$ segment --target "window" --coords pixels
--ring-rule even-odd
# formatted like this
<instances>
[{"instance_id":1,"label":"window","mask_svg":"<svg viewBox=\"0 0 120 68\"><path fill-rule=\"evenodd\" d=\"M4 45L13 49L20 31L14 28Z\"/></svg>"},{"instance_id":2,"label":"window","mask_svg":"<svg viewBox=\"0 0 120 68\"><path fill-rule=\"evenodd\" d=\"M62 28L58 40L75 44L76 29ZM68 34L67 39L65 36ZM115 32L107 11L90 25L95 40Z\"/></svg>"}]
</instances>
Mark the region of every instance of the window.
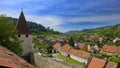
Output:
<instances>
[{"instance_id":1,"label":"window","mask_svg":"<svg viewBox=\"0 0 120 68\"><path fill-rule=\"evenodd\" d=\"M25 36L28 37L28 35Z\"/></svg>"},{"instance_id":2,"label":"window","mask_svg":"<svg viewBox=\"0 0 120 68\"><path fill-rule=\"evenodd\" d=\"M20 35L17 36L20 37Z\"/></svg>"}]
</instances>

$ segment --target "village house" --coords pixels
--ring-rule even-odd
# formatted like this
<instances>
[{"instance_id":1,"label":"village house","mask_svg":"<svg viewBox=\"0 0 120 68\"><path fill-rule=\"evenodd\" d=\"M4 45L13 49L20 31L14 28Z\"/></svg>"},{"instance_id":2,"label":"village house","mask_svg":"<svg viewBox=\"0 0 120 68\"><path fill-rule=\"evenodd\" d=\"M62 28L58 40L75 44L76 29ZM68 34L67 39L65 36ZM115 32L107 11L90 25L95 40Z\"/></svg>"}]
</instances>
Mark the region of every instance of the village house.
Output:
<instances>
[{"instance_id":1,"label":"village house","mask_svg":"<svg viewBox=\"0 0 120 68\"><path fill-rule=\"evenodd\" d=\"M116 46L107 45L103 46L103 49L102 47L101 53L105 53L109 55L120 55L120 46Z\"/></svg>"},{"instance_id":2,"label":"village house","mask_svg":"<svg viewBox=\"0 0 120 68\"><path fill-rule=\"evenodd\" d=\"M75 43L75 48L80 50L87 51L88 47L87 49L87 44L83 43Z\"/></svg>"},{"instance_id":3,"label":"village house","mask_svg":"<svg viewBox=\"0 0 120 68\"><path fill-rule=\"evenodd\" d=\"M94 57L93 57L88 64L87 68L97 68L95 67L100 68L117 68L117 66L118 64L114 62L103 60L105 59L101 59Z\"/></svg>"},{"instance_id":4,"label":"village house","mask_svg":"<svg viewBox=\"0 0 120 68\"><path fill-rule=\"evenodd\" d=\"M69 54L68 53L71 48L69 44L66 44L60 48L60 51L61 55L62 55L66 57L68 57Z\"/></svg>"},{"instance_id":5,"label":"village house","mask_svg":"<svg viewBox=\"0 0 120 68\"><path fill-rule=\"evenodd\" d=\"M56 52L60 52L60 49L61 45L58 41L57 43L53 45L53 51Z\"/></svg>"},{"instance_id":6,"label":"village house","mask_svg":"<svg viewBox=\"0 0 120 68\"><path fill-rule=\"evenodd\" d=\"M96 53L100 52L103 46L102 44L99 44L95 45L88 45L88 51L92 53Z\"/></svg>"},{"instance_id":7,"label":"village house","mask_svg":"<svg viewBox=\"0 0 120 68\"><path fill-rule=\"evenodd\" d=\"M118 37L116 37L113 41L113 42L120 41L120 38Z\"/></svg>"},{"instance_id":8,"label":"village house","mask_svg":"<svg viewBox=\"0 0 120 68\"><path fill-rule=\"evenodd\" d=\"M117 68L117 63L109 61L105 67L106 68Z\"/></svg>"},{"instance_id":9,"label":"village house","mask_svg":"<svg viewBox=\"0 0 120 68\"><path fill-rule=\"evenodd\" d=\"M70 56L69 57L80 62L87 64L88 62L89 57L90 59L90 53L87 53L87 52L75 49L71 48L73 49L70 49L69 54Z\"/></svg>"},{"instance_id":10,"label":"village house","mask_svg":"<svg viewBox=\"0 0 120 68\"><path fill-rule=\"evenodd\" d=\"M106 61L101 59L96 58L92 58L90 62L87 67L88 68L104 68Z\"/></svg>"}]
</instances>

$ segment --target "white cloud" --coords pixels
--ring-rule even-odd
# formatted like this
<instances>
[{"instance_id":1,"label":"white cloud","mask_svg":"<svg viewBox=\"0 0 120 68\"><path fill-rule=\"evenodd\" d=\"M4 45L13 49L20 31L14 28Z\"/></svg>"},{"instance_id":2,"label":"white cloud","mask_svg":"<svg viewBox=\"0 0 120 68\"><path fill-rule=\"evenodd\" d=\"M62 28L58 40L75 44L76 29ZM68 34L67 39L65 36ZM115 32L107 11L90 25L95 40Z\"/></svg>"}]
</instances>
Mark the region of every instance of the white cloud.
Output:
<instances>
[{"instance_id":1,"label":"white cloud","mask_svg":"<svg viewBox=\"0 0 120 68\"><path fill-rule=\"evenodd\" d=\"M102 22L115 21L120 21L120 14L115 14L113 15L104 15L94 16L82 17L68 18L67 22L96 22L94 23L98 22Z\"/></svg>"},{"instance_id":2,"label":"white cloud","mask_svg":"<svg viewBox=\"0 0 120 68\"><path fill-rule=\"evenodd\" d=\"M29 15L25 17L27 18L27 20L36 22L41 24L47 27L55 27L61 25L63 23L64 23L62 18L57 16L50 15L46 16L39 16Z\"/></svg>"},{"instance_id":3,"label":"white cloud","mask_svg":"<svg viewBox=\"0 0 120 68\"><path fill-rule=\"evenodd\" d=\"M60 26L60 25L71 22L72 23L80 23L83 22L81 23L86 22L96 23L99 22L105 22L109 24L110 21L116 22L114 21L120 21L120 14L108 15L94 16L80 17L69 17L71 18L64 17L64 18L59 16L51 15L46 15L42 16L38 15L31 15L25 12L25 16L28 21L31 21L36 22L45 26L45 27L49 27L55 29L53 30L57 30L63 32L70 30L77 30L78 27L71 29L66 29L68 28L65 29L64 27ZM18 18L20 13L21 12L17 10L17 11L7 9L5 10L0 10L0 14L6 14L6 15L11 17ZM66 26L66 27L70 27L68 26L70 25Z\"/></svg>"}]
</instances>

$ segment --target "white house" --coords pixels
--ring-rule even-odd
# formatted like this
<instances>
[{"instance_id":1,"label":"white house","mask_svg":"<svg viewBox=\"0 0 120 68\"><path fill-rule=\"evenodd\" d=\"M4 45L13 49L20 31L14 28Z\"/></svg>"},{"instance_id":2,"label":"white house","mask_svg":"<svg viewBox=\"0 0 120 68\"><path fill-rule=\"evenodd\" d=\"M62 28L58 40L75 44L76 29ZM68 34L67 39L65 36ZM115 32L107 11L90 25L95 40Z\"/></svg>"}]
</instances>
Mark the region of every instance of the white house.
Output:
<instances>
[{"instance_id":1,"label":"white house","mask_svg":"<svg viewBox=\"0 0 120 68\"><path fill-rule=\"evenodd\" d=\"M70 49L69 53L70 57L71 58L80 62L87 64L88 62L89 56L90 58L90 53L87 53L87 52L75 49Z\"/></svg>"}]
</instances>

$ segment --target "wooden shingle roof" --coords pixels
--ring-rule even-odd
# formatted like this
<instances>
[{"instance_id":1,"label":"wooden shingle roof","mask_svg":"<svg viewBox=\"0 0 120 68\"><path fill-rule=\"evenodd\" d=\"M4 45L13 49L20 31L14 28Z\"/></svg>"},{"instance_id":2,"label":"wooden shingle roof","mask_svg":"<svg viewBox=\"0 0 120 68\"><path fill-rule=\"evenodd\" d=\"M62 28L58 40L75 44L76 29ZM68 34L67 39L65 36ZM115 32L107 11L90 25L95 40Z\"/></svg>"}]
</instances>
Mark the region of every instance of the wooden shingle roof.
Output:
<instances>
[{"instance_id":1,"label":"wooden shingle roof","mask_svg":"<svg viewBox=\"0 0 120 68\"><path fill-rule=\"evenodd\" d=\"M18 34L32 34L29 30L28 26L27 25L27 21L26 23L25 17L23 11L21 11L21 13L19 17L18 21L16 25L16 29L18 30Z\"/></svg>"}]
</instances>

